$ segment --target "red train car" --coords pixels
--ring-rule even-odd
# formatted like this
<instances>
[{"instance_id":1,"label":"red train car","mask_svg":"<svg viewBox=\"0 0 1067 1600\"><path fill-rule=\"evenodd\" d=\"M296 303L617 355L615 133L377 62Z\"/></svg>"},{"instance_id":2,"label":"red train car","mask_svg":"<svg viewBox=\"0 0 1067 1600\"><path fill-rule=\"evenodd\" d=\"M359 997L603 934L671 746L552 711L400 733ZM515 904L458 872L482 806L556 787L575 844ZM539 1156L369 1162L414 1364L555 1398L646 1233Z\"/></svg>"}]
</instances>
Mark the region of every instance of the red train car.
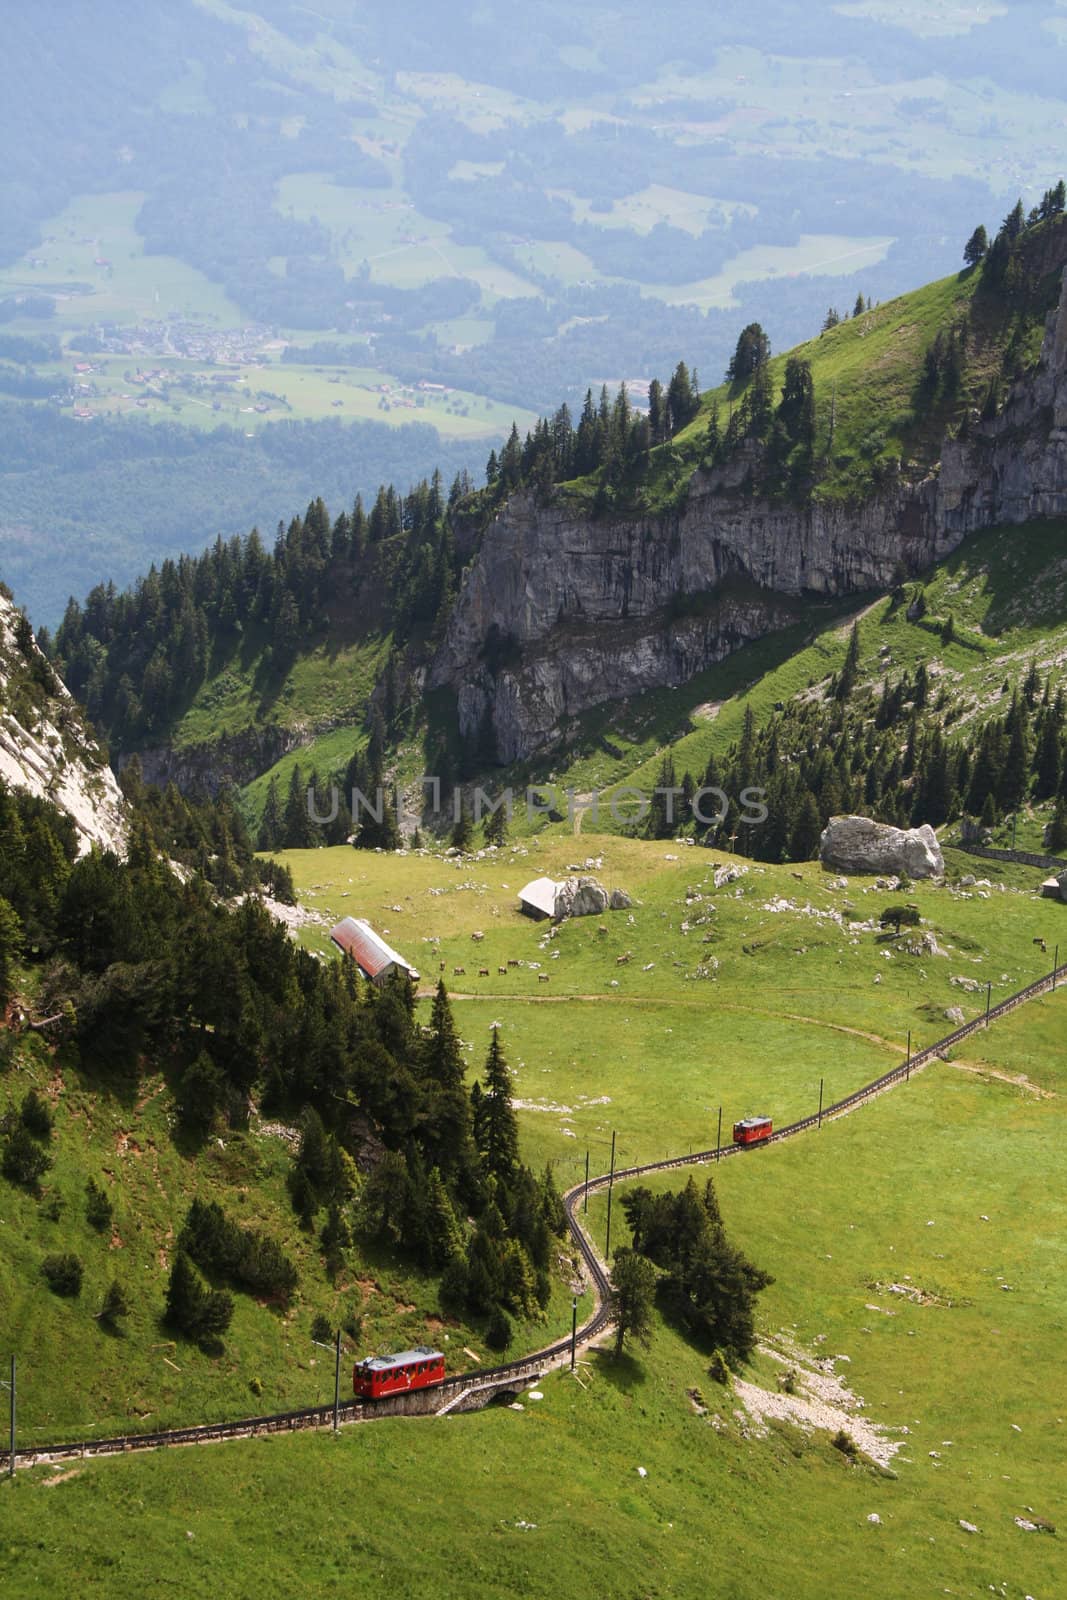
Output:
<instances>
[{"instance_id":1,"label":"red train car","mask_svg":"<svg viewBox=\"0 0 1067 1600\"><path fill-rule=\"evenodd\" d=\"M757 1143L769 1138L772 1132L772 1119L768 1117L750 1117L735 1124L733 1128L733 1140L736 1145L748 1145Z\"/></svg>"},{"instance_id":2,"label":"red train car","mask_svg":"<svg viewBox=\"0 0 1067 1600\"><path fill-rule=\"evenodd\" d=\"M443 1354L427 1346L419 1347L392 1355L371 1357L356 1365L353 1371L353 1386L355 1397L363 1399L374 1399L440 1384L445 1379L445 1359Z\"/></svg>"}]
</instances>

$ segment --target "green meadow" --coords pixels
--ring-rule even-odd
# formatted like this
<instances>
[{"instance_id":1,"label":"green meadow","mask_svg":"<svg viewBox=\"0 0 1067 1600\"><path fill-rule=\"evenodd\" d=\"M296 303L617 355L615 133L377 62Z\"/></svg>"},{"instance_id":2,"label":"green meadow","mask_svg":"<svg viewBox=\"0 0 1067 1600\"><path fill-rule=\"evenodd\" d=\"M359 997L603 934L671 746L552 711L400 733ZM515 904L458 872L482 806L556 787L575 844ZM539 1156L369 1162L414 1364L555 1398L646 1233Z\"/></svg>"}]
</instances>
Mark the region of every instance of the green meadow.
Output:
<instances>
[{"instance_id":1,"label":"green meadow","mask_svg":"<svg viewBox=\"0 0 1067 1600\"><path fill-rule=\"evenodd\" d=\"M1064 1231L1062 1102L942 1063L862 1111L790 1144L732 1159L714 1173L729 1232L776 1280L761 1299L761 1349L745 1379L770 1400L787 1376L828 1362L854 1398L846 1403L898 1446L886 1468L835 1451L829 1431L752 1417L740 1398L707 1377L707 1356L660 1321L648 1351L637 1347L618 1364L603 1351L586 1352L578 1376L550 1374L522 1406L439 1421L378 1423L329 1434L271 1439L21 1472L7 1493L0 1552L6 1594L21 1597L48 1587L108 1595L170 1579L186 1594L244 1598L265 1583L278 1593L437 1596L573 1595L819 1599L854 1594L858 1573L867 1592L907 1600L935 1593L1053 1596L1059 1590L1061 1489L1067 1458L1063 1419ZM1021 1011L988 1036L1011 1056L1028 1048L1037 1014L1063 1031L1065 998ZM588 1212L594 1237L602 1238L606 1203L595 1195ZM626 1235L616 1191L615 1239Z\"/></svg>"}]
</instances>

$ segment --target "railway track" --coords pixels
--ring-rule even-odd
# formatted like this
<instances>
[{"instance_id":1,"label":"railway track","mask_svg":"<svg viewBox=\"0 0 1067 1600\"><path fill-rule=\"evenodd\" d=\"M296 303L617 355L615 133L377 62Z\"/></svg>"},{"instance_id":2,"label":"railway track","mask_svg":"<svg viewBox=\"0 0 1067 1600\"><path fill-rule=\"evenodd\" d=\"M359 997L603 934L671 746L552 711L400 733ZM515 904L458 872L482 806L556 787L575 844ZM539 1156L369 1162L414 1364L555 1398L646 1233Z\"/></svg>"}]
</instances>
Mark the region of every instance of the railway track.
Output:
<instances>
[{"instance_id":1,"label":"railway track","mask_svg":"<svg viewBox=\"0 0 1067 1600\"><path fill-rule=\"evenodd\" d=\"M577 1215L587 1196L618 1182L735 1157L746 1147L731 1145L613 1171L573 1186L563 1197L569 1228L593 1287L595 1307L589 1320L577 1331L576 1340L567 1337L511 1362L458 1375L421 1393L443 1403L422 1416L449 1409L471 1388L506 1390L510 1381L518 1385L570 1359L574 1344L585 1346L612 1326L610 1283L607 1264L602 1261ZM324 1405L184 1428L36 1446L14 1451L16 1466L191 1445L332 1426L335 1407ZM1067 978L1066 963L934 1043L912 1054L905 1063L818 1112L778 1129L756 1148L786 1140L848 1113L884 1093L945 1054L956 1045L1031 1000L1052 991ZM412 1413L404 1395L367 1404L357 1401L343 1402L338 1409L338 1420L344 1424ZM10 1452L0 1450L0 1468L10 1465Z\"/></svg>"}]
</instances>

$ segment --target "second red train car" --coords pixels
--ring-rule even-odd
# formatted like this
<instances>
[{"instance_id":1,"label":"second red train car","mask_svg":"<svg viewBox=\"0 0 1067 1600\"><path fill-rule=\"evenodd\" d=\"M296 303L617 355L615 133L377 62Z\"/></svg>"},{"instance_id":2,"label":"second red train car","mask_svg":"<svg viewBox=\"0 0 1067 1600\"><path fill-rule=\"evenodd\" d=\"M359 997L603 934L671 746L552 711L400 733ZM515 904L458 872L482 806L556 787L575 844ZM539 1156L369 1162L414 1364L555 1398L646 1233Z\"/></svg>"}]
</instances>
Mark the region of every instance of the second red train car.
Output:
<instances>
[{"instance_id":1,"label":"second red train car","mask_svg":"<svg viewBox=\"0 0 1067 1600\"><path fill-rule=\"evenodd\" d=\"M769 1138L772 1132L772 1119L768 1117L751 1117L738 1122L733 1126L733 1140L735 1144L748 1145L757 1143Z\"/></svg>"},{"instance_id":2,"label":"second red train car","mask_svg":"<svg viewBox=\"0 0 1067 1600\"><path fill-rule=\"evenodd\" d=\"M445 1377L445 1359L443 1354L427 1346L419 1346L414 1349L387 1356L371 1357L356 1365L353 1371L353 1389L357 1398L374 1399L431 1386L442 1382Z\"/></svg>"}]
</instances>

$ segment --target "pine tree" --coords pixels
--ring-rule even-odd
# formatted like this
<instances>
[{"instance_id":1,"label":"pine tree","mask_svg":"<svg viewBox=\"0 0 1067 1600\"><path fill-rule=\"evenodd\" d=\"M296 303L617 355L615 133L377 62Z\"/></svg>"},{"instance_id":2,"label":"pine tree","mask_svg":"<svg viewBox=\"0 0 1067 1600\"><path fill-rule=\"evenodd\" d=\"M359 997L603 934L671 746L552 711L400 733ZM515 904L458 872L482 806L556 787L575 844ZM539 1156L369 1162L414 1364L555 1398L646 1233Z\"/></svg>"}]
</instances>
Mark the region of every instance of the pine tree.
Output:
<instances>
[{"instance_id":1,"label":"pine tree","mask_svg":"<svg viewBox=\"0 0 1067 1600\"><path fill-rule=\"evenodd\" d=\"M789 855L792 860L801 861L813 859L818 852L823 825L819 809L811 792L807 791L803 795L790 837L789 848Z\"/></svg>"},{"instance_id":2,"label":"pine tree","mask_svg":"<svg viewBox=\"0 0 1067 1600\"><path fill-rule=\"evenodd\" d=\"M739 387L745 384L759 368L769 360L771 352L770 341L759 323L750 323L740 334L726 374L727 381Z\"/></svg>"},{"instance_id":3,"label":"pine tree","mask_svg":"<svg viewBox=\"0 0 1067 1600\"><path fill-rule=\"evenodd\" d=\"M646 1346L650 1343L653 1324L653 1310L657 1278L653 1263L632 1249L622 1248L615 1252L611 1275L611 1283L615 1321L615 1358L622 1357L625 1340L629 1337Z\"/></svg>"},{"instance_id":4,"label":"pine tree","mask_svg":"<svg viewBox=\"0 0 1067 1600\"><path fill-rule=\"evenodd\" d=\"M483 835L486 845L501 848L506 844L508 833L508 820L505 807L501 805L486 814L483 825Z\"/></svg>"},{"instance_id":5,"label":"pine tree","mask_svg":"<svg viewBox=\"0 0 1067 1600\"><path fill-rule=\"evenodd\" d=\"M465 1089L465 1065L460 1041L443 981L439 979L431 1009L429 1025L421 1047L420 1072L427 1099L423 1139L429 1158L445 1175L462 1174L473 1165L472 1107Z\"/></svg>"},{"instance_id":6,"label":"pine tree","mask_svg":"<svg viewBox=\"0 0 1067 1600\"><path fill-rule=\"evenodd\" d=\"M6 1007L12 995L17 967L22 951L23 939L20 919L7 899L0 896L0 1007Z\"/></svg>"},{"instance_id":7,"label":"pine tree","mask_svg":"<svg viewBox=\"0 0 1067 1600\"><path fill-rule=\"evenodd\" d=\"M461 853L468 851L471 845L472 831L470 816L465 801L461 800L460 809L452 830L450 842L452 847Z\"/></svg>"},{"instance_id":8,"label":"pine tree","mask_svg":"<svg viewBox=\"0 0 1067 1600\"><path fill-rule=\"evenodd\" d=\"M997 787L997 801L1005 814L1016 811L1022 804L1028 791L1030 772L1030 753L1027 729L1027 720L1023 704L1017 695L1013 699L1007 722L1008 744Z\"/></svg>"},{"instance_id":9,"label":"pine tree","mask_svg":"<svg viewBox=\"0 0 1067 1600\"><path fill-rule=\"evenodd\" d=\"M299 765L295 765L292 771L282 827L285 849L309 848L320 842L317 827L309 814L307 793Z\"/></svg>"},{"instance_id":10,"label":"pine tree","mask_svg":"<svg viewBox=\"0 0 1067 1600\"><path fill-rule=\"evenodd\" d=\"M971 235L964 249L964 260L967 266L974 267L983 261L988 251L989 245L988 235L985 226L980 224Z\"/></svg>"},{"instance_id":11,"label":"pine tree","mask_svg":"<svg viewBox=\"0 0 1067 1600\"><path fill-rule=\"evenodd\" d=\"M1060 794L1057 799L1052 818L1048 826L1045 842L1048 849L1055 854L1059 854L1067 850L1067 796Z\"/></svg>"},{"instance_id":12,"label":"pine tree","mask_svg":"<svg viewBox=\"0 0 1067 1600\"><path fill-rule=\"evenodd\" d=\"M188 1337L203 1340L215 1339L225 1331L232 1319L233 1305L231 1297L223 1292L210 1290L203 1284L185 1251L179 1249L170 1274L165 1305L165 1320Z\"/></svg>"},{"instance_id":13,"label":"pine tree","mask_svg":"<svg viewBox=\"0 0 1067 1600\"><path fill-rule=\"evenodd\" d=\"M518 1164L518 1137L517 1122L512 1102L512 1087L511 1076L500 1042L498 1028L494 1027L483 1073L484 1085L480 1099L477 1135L484 1168L487 1174L506 1187L513 1180Z\"/></svg>"},{"instance_id":14,"label":"pine tree","mask_svg":"<svg viewBox=\"0 0 1067 1600\"><path fill-rule=\"evenodd\" d=\"M425 1227L427 1258L430 1266L440 1271L451 1260L461 1258L464 1253L464 1237L439 1169L435 1166L431 1169L427 1183Z\"/></svg>"}]
</instances>

